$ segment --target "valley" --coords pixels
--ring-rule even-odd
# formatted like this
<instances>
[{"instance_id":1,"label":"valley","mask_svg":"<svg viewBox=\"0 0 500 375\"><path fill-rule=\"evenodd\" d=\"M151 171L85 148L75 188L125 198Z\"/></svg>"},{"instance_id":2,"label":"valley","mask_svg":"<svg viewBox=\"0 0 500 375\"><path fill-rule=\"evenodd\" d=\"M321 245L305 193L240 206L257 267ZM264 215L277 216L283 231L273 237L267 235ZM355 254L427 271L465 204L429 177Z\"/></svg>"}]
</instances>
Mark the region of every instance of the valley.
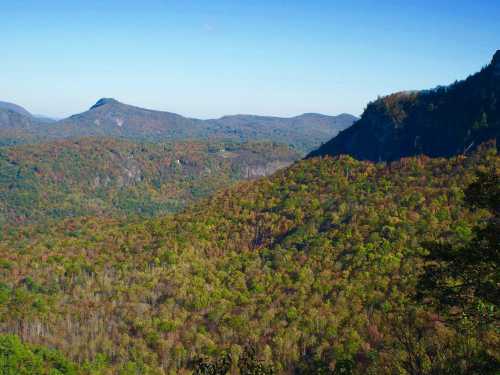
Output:
<instances>
[{"instance_id":1,"label":"valley","mask_svg":"<svg viewBox=\"0 0 500 375\"><path fill-rule=\"evenodd\" d=\"M495 355L495 334L481 338L470 332L468 353L460 351L460 334L436 321L426 328L422 340L431 340L432 346L422 348L423 341L407 348L397 329L418 331L427 320L426 305L411 301L423 265L424 243L444 238L454 244L470 240L473 228L488 219L487 211L469 211L463 204L463 191L475 178L475 171L500 167L496 149L486 148L472 156L447 159L411 158L385 165L357 161L349 157L308 159L259 181L242 183L208 198L177 215L137 221L112 220L101 217L67 219L49 227L29 225L10 230L0 243L1 267L1 331L13 333L32 344L58 348L66 357L97 373L136 371L143 373L190 373L192 360L198 356L212 357L225 350L237 356L247 344L255 345L260 358L281 373L312 373L332 362L355 373L391 371L403 365L413 350L429 369L451 366L457 356ZM418 314L420 320L404 323L406 314ZM431 347L441 352L439 357L432 355Z\"/></svg>"},{"instance_id":2,"label":"valley","mask_svg":"<svg viewBox=\"0 0 500 375\"><path fill-rule=\"evenodd\" d=\"M198 199L243 179L253 179L269 175L299 159L301 155L290 148L269 142L238 143L227 141L214 142L184 141L165 143L138 143L125 140L106 138L82 138L77 140L65 140L4 148L0 148L0 225L21 225L31 222L39 222L79 216L154 216L178 211Z\"/></svg>"},{"instance_id":3,"label":"valley","mask_svg":"<svg viewBox=\"0 0 500 375\"><path fill-rule=\"evenodd\" d=\"M112 98L102 98L85 111L59 119L34 115L18 104L0 101L0 375L498 375L500 371L500 154L500 49L485 66L465 79L434 88L393 92L368 103L360 118L340 111L334 116L311 112L289 117L239 114L204 120L131 105ZM301 7L295 2L254 14L258 1L243 9L241 4L206 5L177 3L141 4L109 1L70 13L72 37L50 38L51 42L68 44L57 57L24 59L34 50L15 50L25 33L17 32L13 50L1 63L11 64L5 92L35 103L26 87L48 95L35 101L59 112L73 98L78 98L77 108L96 92L124 92L124 98L144 98L144 103L174 102L182 109L187 103L200 113L232 113L241 108L258 108L263 113L301 113L308 110L329 112L341 107L356 109L364 94L410 83L415 85L458 74L474 64L488 44L482 41L456 52L444 68L435 62L449 51L441 38L429 38L447 26L439 12L436 25L423 18L393 4L371 24L356 6L347 23L343 4ZM61 14L78 5L73 3L33 11L35 23L52 18L48 32L58 27ZM237 8L247 23L233 18L212 24L212 20ZM108 32L126 20L125 40ZM38 53L60 50L49 43L38 43L34 51ZM421 45L423 57L412 62L406 54ZM140 16L145 8L159 12L145 22ZM409 41L424 32L433 31L418 43ZM36 68L38 75L28 73L26 82L18 74ZM359 38L367 29L379 36ZM385 17L396 13L401 17L388 23ZM260 43L252 44L247 35L259 36ZM448 45L460 48L454 34ZM433 49L431 39L439 40L439 51ZM130 7L136 11L127 17L122 13ZM33 24L22 21L23 30Z\"/></svg>"}]
</instances>

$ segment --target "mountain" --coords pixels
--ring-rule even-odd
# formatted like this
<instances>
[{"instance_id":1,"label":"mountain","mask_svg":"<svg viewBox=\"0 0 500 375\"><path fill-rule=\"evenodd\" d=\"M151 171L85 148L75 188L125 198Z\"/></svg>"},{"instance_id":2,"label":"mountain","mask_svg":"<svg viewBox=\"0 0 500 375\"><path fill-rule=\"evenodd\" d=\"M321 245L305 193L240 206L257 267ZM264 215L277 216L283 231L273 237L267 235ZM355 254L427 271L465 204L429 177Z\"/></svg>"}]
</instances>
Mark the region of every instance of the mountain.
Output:
<instances>
[{"instance_id":1,"label":"mountain","mask_svg":"<svg viewBox=\"0 0 500 375\"><path fill-rule=\"evenodd\" d=\"M288 118L266 116L244 115L225 116L219 119L211 120L207 121L215 131L219 137L235 137L240 140L255 139L268 139L278 142L285 142L303 151L310 150L318 146L328 138L328 134L335 134L351 125L358 118L348 114L342 114L335 116L328 116L320 114L311 113L308 113L297 116Z\"/></svg>"},{"instance_id":2,"label":"mountain","mask_svg":"<svg viewBox=\"0 0 500 375\"><path fill-rule=\"evenodd\" d=\"M39 122L44 123L52 123L58 121L59 119L44 115L40 114L33 114L35 115L31 115Z\"/></svg>"},{"instance_id":3,"label":"mountain","mask_svg":"<svg viewBox=\"0 0 500 375\"><path fill-rule=\"evenodd\" d=\"M65 357L84 367L78 374L189 374L199 358L218 358L224 351L240 359L246 345L253 345L258 360L276 369L275 374L497 374L498 366L498 329L481 325L481 336L472 336L469 329L477 323L466 316L459 330L455 330L427 302L416 304L413 300L416 281L424 266L421 255L426 253L425 244L443 238L459 244L470 241L474 228L482 228L489 214L483 210L471 211L464 204L464 190L475 180L476 171L500 170L500 160L494 148L450 159L408 158L388 164L363 162L345 156L305 159L258 181L243 182L199 202L176 215L131 221L97 217L72 218L47 226L20 225L0 231L4 237L0 242L0 332L18 335L51 368ZM0 358L27 355L18 338L0 336ZM458 371L474 358L489 364L490 371ZM66 167L60 167L54 177L58 179ZM250 370L241 374L269 374ZM60 352L39 349L42 345ZM38 160L40 154L34 153L30 159ZM27 366L21 357L19 366ZM496 311L485 310L485 316Z\"/></svg>"},{"instance_id":4,"label":"mountain","mask_svg":"<svg viewBox=\"0 0 500 375\"><path fill-rule=\"evenodd\" d=\"M0 147L26 143L32 143L41 140L40 134L42 130L41 125L53 123L55 120L45 116L37 115L33 115L24 108L16 104L5 102L0 102Z\"/></svg>"},{"instance_id":5,"label":"mountain","mask_svg":"<svg viewBox=\"0 0 500 375\"><path fill-rule=\"evenodd\" d=\"M88 215L117 216L133 215L150 216L177 211L195 200L205 196L218 189L225 188L242 179L253 179L271 174L279 169L289 165L300 157L298 153L284 146L266 142L256 143L181 141L173 143L137 143L126 140L85 138L77 140L62 140L45 143L4 148L0 149L0 226L5 223L18 224L29 222L45 222L51 219Z\"/></svg>"},{"instance_id":6,"label":"mountain","mask_svg":"<svg viewBox=\"0 0 500 375\"><path fill-rule=\"evenodd\" d=\"M500 161L497 147L485 141L498 136L497 85L500 73L498 52L490 65L464 81L429 91L396 93L370 104L360 120L316 153L324 157L302 159L281 170L299 156L293 149L271 142L253 142L181 140L175 137L219 136L232 133L235 138L259 135L271 129L282 137L290 128L303 135L311 121L325 128L330 123L319 114L305 114L289 120L284 130L280 118L238 115L212 120L189 119L175 114L132 107L111 99L101 99L88 111L53 124L31 128L44 143L0 148L0 373L93 374L263 374L303 375L307 374L496 375L500 366L498 291L498 216ZM357 158L396 161L375 163L345 155L329 156L327 147L353 149ZM422 280L439 287L439 293L420 294ZM450 157L400 156L410 153L455 155ZM78 137L93 133L97 137L52 140L58 137ZM149 142L166 136L176 141Z\"/></svg>"},{"instance_id":7,"label":"mountain","mask_svg":"<svg viewBox=\"0 0 500 375\"><path fill-rule=\"evenodd\" d=\"M147 141L157 141L177 139L189 139L196 138L195 134L205 134L206 129L202 121L186 118L172 113L149 110L124 104L112 99L104 98L99 100L87 111L59 121L52 125L44 127L41 136L50 139L74 138L94 136L123 138Z\"/></svg>"},{"instance_id":8,"label":"mountain","mask_svg":"<svg viewBox=\"0 0 500 375\"><path fill-rule=\"evenodd\" d=\"M29 112L24 108L16 104L5 102L0 101L0 110L5 110L12 111L27 117L31 117L32 116L30 112Z\"/></svg>"},{"instance_id":9,"label":"mountain","mask_svg":"<svg viewBox=\"0 0 500 375\"><path fill-rule=\"evenodd\" d=\"M359 159L377 161L395 160L402 157L423 154L434 157L455 155L469 152L486 140L500 138L500 50L495 53L491 63L477 73L464 80L445 87L441 86L433 90L402 92L387 96L370 103L362 115L360 120L309 155L310 157L317 156L347 154Z\"/></svg>"},{"instance_id":10,"label":"mountain","mask_svg":"<svg viewBox=\"0 0 500 375\"><path fill-rule=\"evenodd\" d=\"M106 137L115 137L152 142L186 139L228 139L240 142L251 141L271 141L289 144L302 152L307 152L313 149L353 123L357 119L350 115L329 116L318 114L306 114L288 118L245 115L227 116L217 119L203 120L184 117L174 113L151 110L128 105L111 98L104 98L99 100L87 111L59 121L48 121L25 114L18 119L11 119L8 128L17 131L16 143L22 142L23 136L29 144L35 139L46 140L95 136ZM7 143L11 142L12 135L4 130L7 126L0 121L0 142ZM29 119L31 123L42 125L26 128L24 123Z\"/></svg>"},{"instance_id":11,"label":"mountain","mask_svg":"<svg viewBox=\"0 0 500 375\"><path fill-rule=\"evenodd\" d=\"M219 119L203 120L188 118L173 113L150 110L124 104L114 99L106 98L100 100L87 111L81 114L75 115L46 128L49 138L91 136L101 135L153 141L175 139L205 139L209 138L230 139L239 141L258 140L268 140L287 143L301 150L309 150L353 123L355 117L350 115L330 116L311 114L288 118L242 115L226 116Z\"/></svg>"},{"instance_id":12,"label":"mountain","mask_svg":"<svg viewBox=\"0 0 500 375\"><path fill-rule=\"evenodd\" d=\"M14 104L2 102L0 102L0 146L11 145L36 141L38 131L37 126L39 123L32 115L23 108Z\"/></svg>"}]
</instances>

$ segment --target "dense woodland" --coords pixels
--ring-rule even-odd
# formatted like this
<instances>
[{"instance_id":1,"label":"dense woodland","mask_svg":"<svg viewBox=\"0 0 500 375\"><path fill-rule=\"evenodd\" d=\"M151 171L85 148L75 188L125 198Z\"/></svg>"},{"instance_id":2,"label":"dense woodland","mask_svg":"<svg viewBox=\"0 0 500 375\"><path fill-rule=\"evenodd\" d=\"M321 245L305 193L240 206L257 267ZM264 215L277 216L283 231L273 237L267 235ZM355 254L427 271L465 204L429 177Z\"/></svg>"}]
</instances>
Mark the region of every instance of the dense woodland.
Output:
<instances>
[{"instance_id":1,"label":"dense woodland","mask_svg":"<svg viewBox=\"0 0 500 375\"><path fill-rule=\"evenodd\" d=\"M285 146L267 142L251 142L247 143L187 141L164 143L140 143L124 140L100 138L85 138L76 140L67 140L5 148L0 148L0 225L19 225L29 222L44 222L63 218L89 215L120 216L132 215L151 216L177 211L189 203L222 188L227 187L236 181L268 175L298 159L301 155Z\"/></svg>"},{"instance_id":2,"label":"dense woodland","mask_svg":"<svg viewBox=\"0 0 500 375\"><path fill-rule=\"evenodd\" d=\"M299 151L308 151L330 132L346 127L352 116L329 117L310 113L292 118L229 116L214 120L196 120L169 113L129 106L112 99L102 99L88 111L61 121L41 120L10 103L0 103L0 373L10 375L133 375L145 374L244 375L301 374L492 375L500 374L500 270L500 159L496 142L500 133L500 50L487 67L463 81L426 91L397 93L371 102L360 120L301 161ZM235 142L262 138L286 142L294 148L269 142ZM60 139L93 134L96 138Z\"/></svg>"},{"instance_id":3,"label":"dense woodland","mask_svg":"<svg viewBox=\"0 0 500 375\"><path fill-rule=\"evenodd\" d=\"M323 145L319 149L312 152L311 156L348 154L360 160L384 161L422 154L434 157L447 157L472 151L482 143L491 139L496 139L498 144L500 136L500 50L494 54L492 61L479 72L470 76L466 79L447 86L442 86L429 90L400 92L386 96L369 103L360 120Z\"/></svg>"},{"instance_id":4,"label":"dense woodland","mask_svg":"<svg viewBox=\"0 0 500 375\"><path fill-rule=\"evenodd\" d=\"M4 228L0 248L0 366L5 374L222 374L228 372L247 374L497 374L499 367L498 301L488 299L486 291L498 285L498 196L500 161L495 147L485 147L471 155L448 158L413 157L390 163L361 162L345 156L307 159L258 181L243 182L192 205L181 213L144 220L86 216L64 220L49 226L35 224ZM453 251L463 254L478 243L491 255L475 266L467 257L462 258L466 270L460 270L446 255ZM458 291L454 300L444 300L434 288L439 285ZM444 278L428 278L430 269ZM463 280L476 280L473 289Z\"/></svg>"}]
</instances>

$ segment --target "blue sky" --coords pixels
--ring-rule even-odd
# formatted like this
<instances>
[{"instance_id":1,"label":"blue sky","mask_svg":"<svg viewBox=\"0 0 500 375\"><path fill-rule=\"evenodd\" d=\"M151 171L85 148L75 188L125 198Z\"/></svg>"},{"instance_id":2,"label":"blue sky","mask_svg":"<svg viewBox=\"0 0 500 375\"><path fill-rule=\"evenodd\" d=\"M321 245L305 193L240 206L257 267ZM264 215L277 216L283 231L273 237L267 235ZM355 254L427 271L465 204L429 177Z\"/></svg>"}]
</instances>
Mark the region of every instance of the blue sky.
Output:
<instances>
[{"instance_id":1,"label":"blue sky","mask_svg":"<svg viewBox=\"0 0 500 375\"><path fill-rule=\"evenodd\" d=\"M0 59L0 100L15 102L33 112L59 117L86 110L100 97L114 97L126 103L203 118L217 117L225 114L246 113L290 116L306 112L333 114L347 112L359 115L367 103L378 96L405 89L424 89L461 79L487 64L496 49L500 49L500 1L486 0L354 1L178 1L122 0L96 1L4 0L0 6L0 41L2 48Z\"/></svg>"}]
</instances>

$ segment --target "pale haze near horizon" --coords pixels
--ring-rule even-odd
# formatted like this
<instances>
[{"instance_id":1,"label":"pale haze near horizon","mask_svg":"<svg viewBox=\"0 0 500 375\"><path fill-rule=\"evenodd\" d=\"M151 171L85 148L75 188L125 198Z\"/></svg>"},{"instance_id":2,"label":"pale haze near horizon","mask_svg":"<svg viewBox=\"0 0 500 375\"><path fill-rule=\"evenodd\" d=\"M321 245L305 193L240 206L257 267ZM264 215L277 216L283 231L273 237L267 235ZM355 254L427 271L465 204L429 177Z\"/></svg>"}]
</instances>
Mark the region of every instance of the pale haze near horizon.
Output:
<instances>
[{"instance_id":1,"label":"pale haze near horizon","mask_svg":"<svg viewBox=\"0 0 500 375\"><path fill-rule=\"evenodd\" d=\"M85 111L101 97L111 97L132 105L178 113L190 117L211 118L240 113L283 116L292 116L307 112L330 114L349 113L359 116L368 102L379 96L402 90L424 89L451 83L477 71L489 62L495 50L500 48L500 4L490 1L421 1L415 4L393 1L287 1L256 1L251 3L223 1L112 1L102 2L28 1L3 3L0 15L0 41L5 47L0 61L2 100L22 105L32 113L61 117Z\"/></svg>"}]
</instances>

